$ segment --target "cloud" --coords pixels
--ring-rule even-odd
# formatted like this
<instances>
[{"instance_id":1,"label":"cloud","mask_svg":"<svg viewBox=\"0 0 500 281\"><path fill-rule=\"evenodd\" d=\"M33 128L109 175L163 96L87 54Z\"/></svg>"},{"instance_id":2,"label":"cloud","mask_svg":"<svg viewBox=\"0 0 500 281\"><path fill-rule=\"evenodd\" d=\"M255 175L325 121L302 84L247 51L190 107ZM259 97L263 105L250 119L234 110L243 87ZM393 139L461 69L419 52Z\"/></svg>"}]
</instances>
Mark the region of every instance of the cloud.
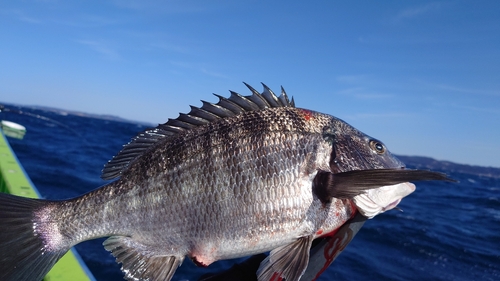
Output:
<instances>
[{"instance_id":1,"label":"cloud","mask_svg":"<svg viewBox=\"0 0 500 281\"><path fill-rule=\"evenodd\" d=\"M105 58L113 60L117 60L121 58L121 56L114 50L105 45L104 43L96 41L84 40L76 40L77 43L84 45L97 52L104 56Z\"/></svg>"},{"instance_id":2,"label":"cloud","mask_svg":"<svg viewBox=\"0 0 500 281\"><path fill-rule=\"evenodd\" d=\"M338 82L347 83L357 83L366 82L370 76L371 75L362 74L358 74L360 75L342 75L338 76L335 78Z\"/></svg>"},{"instance_id":3,"label":"cloud","mask_svg":"<svg viewBox=\"0 0 500 281\"><path fill-rule=\"evenodd\" d=\"M106 27L107 26L120 24L124 22L123 20L118 20L110 17L106 17L88 14L84 15L80 15L71 17L67 17L62 19L53 19L52 22L61 25L73 27L86 28Z\"/></svg>"},{"instance_id":4,"label":"cloud","mask_svg":"<svg viewBox=\"0 0 500 281\"><path fill-rule=\"evenodd\" d=\"M457 92L469 94L476 94L492 96L500 96L500 91L494 91L475 89L458 87L445 84L437 84L436 87L441 90L445 90L455 92Z\"/></svg>"},{"instance_id":5,"label":"cloud","mask_svg":"<svg viewBox=\"0 0 500 281\"><path fill-rule=\"evenodd\" d=\"M175 66L181 67L183 68L197 71L213 77L220 78L228 78L228 76L224 74L210 70L208 70L206 66L204 64L192 63L184 62L172 61L171 64Z\"/></svg>"},{"instance_id":6,"label":"cloud","mask_svg":"<svg viewBox=\"0 0 500 281\"><path fill-rule=\"evenodd\" d=\"M34 24L38 24L42 23L42 21L38 19L31 16L29 16L23 11L16 9L2 9L1 11L0 9L0 14L7 15L16 18L21 21Z\"/></svg>"},{"instance_id":7,"label":"cloud","mask_svg":"<svg viewBox=\"0 0 500 281\"><path fill-rule=\"evenodd\" d=\"M364 87L355 87L351 88L348 88L337 91L338 94L346 95L355 94L357 93L366 91L366 88Z\"/></svg>"},{"instance_id":8,"label":"cloud","mask_svg":"<svg viewBox=\"0 0 500 281\"><path fill-rule=\"evenodd\" d=\"M122 23L124 22L111 17L107 17L96 15L91 14L81 15L82 21L86 22L89 26L93 27L100 26L116 25Z\"/></svg>"},{"instance_id":9,"label":"cloud","mask_svg":"<svg viewBox=\"0 0 500 281\"><path fill-rule=\"evenodd\" d=\"M204 68L202 68L199 70L203 73L213 77L222 78L228 78L227 76L221 73L216 72L208 70Z\"/></svg>"},{"instance_id":10,"label":"cloud","mask_svg":"<svg viewBox=\"0 0 500 281\"><path fill-rule=\"evenodd\" d=\"M359 94L355 94L354 96L359 99L387 99L392 98L395 96L391 94L369 93L361 93Z\"/></svg>"},{"instance_id":11,"label":"cloud","mask_svg":"<svg viewBox=\"0 0 500 281\"><path fill-rule=\"evenodd\" d=\"M406 9L401 11L395 16L395 20L398 21L406 19L410 19L415 18L419 16L431 13L436 11L440 9L442 5L438 2L432 2L434 3L429 3L425 5L417 7Z\"/></svg>"},{"instance_id":12,"label":"cloud","mask_svg":"<svg viewBox=\"0 0 500 281\"><path fill-rule=\"evenodd\" d=\"M190 53L188 49L188 48L177 45L166 43L153 43L149 45L154 48L160 49L165 51L179 53L184 54L188 54Z\"/></svg>"},{"instance_id":13,"label":"cloud","mask_svg":"<svg viewBox=\"0 0 500 281\"><path fill-rule=\"evenodd\" d=\"M346 119L347 120L361 120L366 119L370 120L377 119L383 119L400 118L404 118L410 116L410 114L398 112L388 112L386 113L367 113L349 114L345 116L342 117Z\"/></svg>"},{"instance_id":14,"label":"cloud","mask_svg":"<svg viewBox=\"0 0 500 281\"><path fill-rule=\"evenodd\" d=\"M350 96L356 98L356 99L367 100L374 100L385 99L394 98L394 94L379 93L375 92L371 92L364 87L353 87L355 88L350 88L344 89L337 91L337 94Z\"/></svg>"},{"instance_id":15,"label":"cloud","mask_svg":"<svg viewBox=\"0 0 500 281\"><path fill-rule=\"evenodd\" d=\"M203 1L196 1L176 0L172 1L152 0L112 0L112 3L119 8L142 12L157 14L171 14L194 13L204 12L208 10L214 9L216 2L212 1L207 1L206 3Z\"/></svg>"},{"instance_id":16,"label":"cloud","mask_svg":"<svg viewBox=\"0 0 500 281\"><path fill-rule=\"evenodd\" d=\"M379 86L376 85L378 84L375 80L372 75L364 74L358 75L345 75L337 76L336 79L339 83L355 85L351 87L339 90L335 93L339 94L354 97L357 99L369 100L394 98L394 94L380 93L381 90ZM373 90L378 89L380 90Z\"/></svg>"},{"instance_id":17,"label":"cloud","mask_svg":"<svg viewBox=\"0 0 500 281\"><path fill-rule=\"evenodd\" d=\"M23 16L19 18L19 20L30 23L38 24L43 23L39 20L31 17Z\"/></svg>"},{"instance_id":18,"label":"cloud","mask_svg":"<svg viewBox=\"0 0 500 281\"><path fill-rule=\"evenodd\" d=\"M473 106L469 106L454 104L451 105L451 106L458 109L463 110L472 111L480 113L499 114L500 114L500 109L494 108L489 108Z\"/></svg>"}]
</instances>

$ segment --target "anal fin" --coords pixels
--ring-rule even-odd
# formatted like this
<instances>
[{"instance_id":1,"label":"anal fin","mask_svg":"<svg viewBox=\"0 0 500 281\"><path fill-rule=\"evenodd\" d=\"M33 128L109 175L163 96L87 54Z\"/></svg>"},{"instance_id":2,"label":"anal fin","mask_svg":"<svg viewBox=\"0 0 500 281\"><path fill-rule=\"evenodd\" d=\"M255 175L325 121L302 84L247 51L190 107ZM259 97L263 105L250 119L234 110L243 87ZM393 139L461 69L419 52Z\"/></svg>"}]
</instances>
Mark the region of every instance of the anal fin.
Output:
<instances>
[{"instance_id":1,"label":"anal fin","mask_svg":"<svg viewBox=\"0 0 500 281\"><path fill-rule=\"evenodd\" d=\"M110 251L115 257L117 262L122 264L122 268L121 268L125 275L125 279L132 281L142 280L155 281L169 281L174 274L177 268L182 263L184 256L171 256L157 255L153 252L148 250L147 247L140 243L133 240L132 238L120 236L114 236L107 239L103 244L106 250Z\"/></svg>"},{"instance_id":2,"label":"anal fin","mask_svg":"<svg viewBox=\"0 0 500 281\"><path fill-rule=\"evenodd\" d=\"M257 272L258 280L261 281L276 281L285 279L287 281L298 281L305 271L308 264L311 245L313 240L313 235L302 237L290 244L272 250L267 258L262 261Z\"/></svg>"}]
</instances>

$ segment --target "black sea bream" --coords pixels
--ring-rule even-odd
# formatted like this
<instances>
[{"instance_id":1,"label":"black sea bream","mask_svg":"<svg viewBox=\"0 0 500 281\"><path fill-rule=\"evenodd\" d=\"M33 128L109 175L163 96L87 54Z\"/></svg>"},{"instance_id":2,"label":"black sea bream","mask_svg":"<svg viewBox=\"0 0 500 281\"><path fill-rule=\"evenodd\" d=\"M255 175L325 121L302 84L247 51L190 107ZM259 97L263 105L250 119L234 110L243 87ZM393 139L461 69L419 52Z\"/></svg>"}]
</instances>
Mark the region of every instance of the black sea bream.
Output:
<instances>
[{"instance_id":1,"label":"black sea bream","mask_svg":"<svg viewBox=\"0 0 500 281\"><path fill-rule=\"evenodd\" d=\"M271 251L257 272L258 280L269 280L275 277L285 278L289 281L298 280L306 270L312 241L337 229L358 211L368 218L395 207L400 200L414 190L413 180L445 180L445 175L426 171L404 169L404 164L391 155L381 142L366 135L341 120L329 115L295 107L284 92L278 97L267 86L261 94L248 85L253 94L245 97L233 92L229 98L220 97L217 104L204 102L201 108L192 107L191 111L153 129L146 130L134 138L104 168L102 178L116 180L87 194L66 201L50 201L30 199L0 194L0 280L40 280L60 257L73 246L85 240L111 236L103 245L117 258L127 280L170 280L186 256L198 265L207 266L218 260L240 257Z\"/></svg>"}]
</instances>

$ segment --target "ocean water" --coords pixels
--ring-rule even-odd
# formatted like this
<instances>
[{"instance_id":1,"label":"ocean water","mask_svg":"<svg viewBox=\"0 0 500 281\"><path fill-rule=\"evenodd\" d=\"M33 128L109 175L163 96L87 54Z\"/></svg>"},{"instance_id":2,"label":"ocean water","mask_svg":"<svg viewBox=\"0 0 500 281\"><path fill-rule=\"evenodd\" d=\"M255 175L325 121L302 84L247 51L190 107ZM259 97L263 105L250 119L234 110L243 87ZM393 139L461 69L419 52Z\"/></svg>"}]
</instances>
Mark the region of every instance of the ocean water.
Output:
<instances>
[{"instance_id":1,"label":"ocean water","mask_svg":"<svg viewBox=\"0 0 500 281\"><path fill-rule=\"evenodd\" d=\"M471 172L455 169L447 163L438 164L435 169L446 173L461 183L433 182L417 182L417 190L398 205L404 212L393 210L382 214L367 222L347 248L318 280L500 280L500 169L489 169L486 174L480 167ZM100 178L100 173L105 163L113 157L129 139L147 127L143 125L63 114L50 111L10 106L9 108L44 117L40 118L9 112L0 113L0 119L13 121L27 126L27 134L23 140L8 139L13 149L42 196L48 199L63 199L77 196L105 184ZM98 281L123 279L122 274L114 259L101 245L104 238L78 244L76 248ZM196 280L200 275L218 271L229 266L234 261L220 261L206 268L198 268L187 258L172 280ZM411 168L421 165L417 161L407 165ZM44 118L49 118L61 123L52 122Z\"/></svg>"}]
</instances>

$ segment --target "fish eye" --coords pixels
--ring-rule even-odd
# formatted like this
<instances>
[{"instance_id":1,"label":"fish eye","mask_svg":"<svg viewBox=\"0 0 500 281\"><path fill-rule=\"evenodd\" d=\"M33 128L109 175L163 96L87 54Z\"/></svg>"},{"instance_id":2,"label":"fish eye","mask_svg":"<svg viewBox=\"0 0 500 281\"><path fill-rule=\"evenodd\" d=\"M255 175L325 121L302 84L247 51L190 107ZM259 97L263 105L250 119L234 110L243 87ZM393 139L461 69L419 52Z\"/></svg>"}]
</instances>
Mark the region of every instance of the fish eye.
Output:
<instances>
[{"instance_id":1,"label":"fish eye","mask_svg":"<svg viewBox=\"0 0 500 281\"><path fill-rule=\"evenodd\" d=\"M370 140L369 144L372 150L376 152L377 154L381 154L385 153L386 149L384 145L384 144L377 140Z\"/></svg>"}]
</instances>

